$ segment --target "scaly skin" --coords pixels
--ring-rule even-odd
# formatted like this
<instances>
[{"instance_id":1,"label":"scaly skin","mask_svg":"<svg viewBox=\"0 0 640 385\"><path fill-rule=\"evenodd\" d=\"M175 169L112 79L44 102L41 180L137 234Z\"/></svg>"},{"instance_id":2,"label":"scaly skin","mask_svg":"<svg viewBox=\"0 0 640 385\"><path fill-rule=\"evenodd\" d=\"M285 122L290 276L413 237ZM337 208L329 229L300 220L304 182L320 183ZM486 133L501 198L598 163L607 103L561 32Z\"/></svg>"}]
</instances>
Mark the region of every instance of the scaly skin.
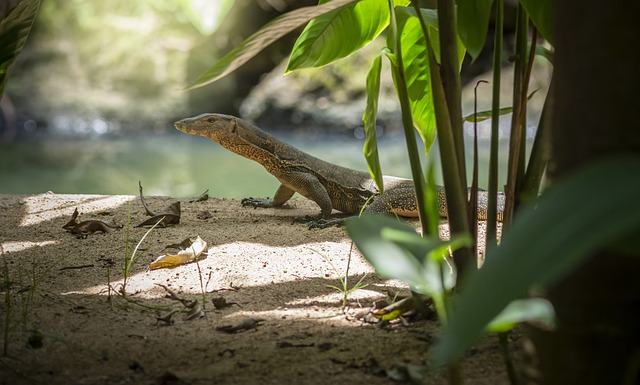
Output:
<instances>
[{"instance_id":1,"label":"scaly skin","mask_svg":"<svg viewBox=\"0 0 640 385\"><path fill-rule=\"evenodd\" d=\"M358 214L366 204L365 212L393 213L405 217L418 217L413 180L389 176L383 176L384 193L380 194L376 185L369 173L342 167L319 159L301 151L285 143L245 121L236 117L219 114L203 114L198 116L181 120L175 123L176 129L189 134L203 136L216 142L228 150L259 163L282 183L273 198L261 199L248 198L243 200L243 205L258 207L280 207L296 192L317 203L321 210L319 218L327 219L333 209L350 214ZM487 192L479 192L478 201L478 219L486 220L487 200ZM447 217L446 201L443 187L437 186L439 216ZM498 200L499 220L501 220L504 203L504 196L500 195Z\"/></svg>"}]
</instances>

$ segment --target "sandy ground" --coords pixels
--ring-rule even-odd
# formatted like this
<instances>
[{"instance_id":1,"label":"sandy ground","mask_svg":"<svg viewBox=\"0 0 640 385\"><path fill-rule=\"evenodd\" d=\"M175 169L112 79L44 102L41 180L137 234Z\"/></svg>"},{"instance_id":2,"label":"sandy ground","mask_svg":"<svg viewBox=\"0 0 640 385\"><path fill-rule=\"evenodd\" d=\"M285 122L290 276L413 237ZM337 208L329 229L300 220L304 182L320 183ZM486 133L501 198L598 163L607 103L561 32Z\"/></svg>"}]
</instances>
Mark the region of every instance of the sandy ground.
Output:
<instances>
[{"instance_id":1,"label":"sandy ground","mask_svg":"<svg viewBox=\"0 0 640 385\"><path fill-rule=\"evenodd\" d=\"M369 286L350 294L347 310L341 308L341 294L325 285L339 285L338 276L344 274L352 244L341 227L309 231L304 224L292 223L292 218L318 212L315 203L295 198L288 209L260 209L242 208L238 199L211 199L201 202L182 202L181 224L153 230L141 244L126 287L127 298L117 293L123 286L123 266L127 241L127 218L130 211L129 249L134 247L148 229L132 227L148 218L137 196L60 195L47 193L33 196L0 196L0 251L2 255L0 317L3 353L0 362L0 384L299 384L392 384L405 364L423 364L439 328L435 319L383 326L368 324L354 317L360 310L385 297L388 290L408 293L403 284L378 278L355 249L351 252L350 286L366 273ZM464 375L468 384L508 384L496 337L483 341L464 358ZM207 258L171 269L148 270L148 266L170 244L198 235L210 245ZM80 211L79 221L92 218L124 224L124 228L80 238L62 229L76 207ZM254 328L237 333L224 333L216 328L237 323L248 317L261 320ZM167 298L167 291L162 284L186 301L198 300L203 312L192 312L178 301ZM151 208L160 211L173 201L168 198L148 198ZM430 384L447 383L443 372L433 372L426 381ZM216 308L211 300L222 298L231 306ZM208 219L197 218L204 210L213 215ZM173 313L166 321L158 319Z\"/></svg>"}]
</instances>

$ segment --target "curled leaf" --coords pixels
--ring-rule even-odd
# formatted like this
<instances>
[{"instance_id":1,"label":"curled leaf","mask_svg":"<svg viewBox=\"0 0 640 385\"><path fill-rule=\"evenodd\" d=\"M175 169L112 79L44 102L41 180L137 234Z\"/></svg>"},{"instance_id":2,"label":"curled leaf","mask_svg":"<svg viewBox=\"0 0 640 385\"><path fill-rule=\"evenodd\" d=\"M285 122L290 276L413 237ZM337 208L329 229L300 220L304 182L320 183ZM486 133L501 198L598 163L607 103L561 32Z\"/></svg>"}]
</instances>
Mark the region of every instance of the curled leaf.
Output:
<instances>
[{"instance_id":1,"label":"curled leaf","mask_svg":"<svg viewBox=\"0 0 640 385\"><path fill-rule=\"evenodd\" d=\"M152 216L135 227L155 226L162 227L166 227L173 224L177 224L180 222L181 206L179 201L173 202L164 212L158 213L151 211L146 202L143 193L143 188L140 181L139 186L140 199L147 215Z\"/></svg>"},{"instance_id":2,"label":"curled leaf","mask_svg":"<svg viewBox=\"0 0 640 385\"><path fill-rule=\"evenodd\" d=\"M71 218L62 228L73 234L83 235L92 234L96 232L101 232L106 233L110 231L110 229L117 229L122 228L122 225L118 225L116 224L94 219L78 222L77 219L79 213L76 207Z\"/></svg>"},{"instance_id":3,"label":"curled leaf","mask_svg":"<svg viewBox=\"0 0 640 385\"><path fill-rule=\"evenodd\" d=\"M188 238L183 241L179 244L170 245L166 247L178 248L181 250L175 254L166 254L160 256L150 264L149 269L153 270L161 268L174 267L194 261L200 257L207 250L207 243L198 236L194 237Z\"/></svg>"},{"instance_id":4,"label":"curled leaf","mask_svg":"<svg viewBox=\"0 0 640 385\"><path fill-rule=\"evenodd\" d=\"M231 334L236 333L242 331L254 329L265 321L264 319L259 319L248 317L243 319L235 324L229 325L224 325L216 328L217 331L219 331Z\"/></svg>"},{"instance_id":5,"label":"curled leaf","mask_svg":"<svg viewBox=\"0 0 640 385\"><path fill-rule=\"evenodd\" d=\"M209 197L208 192L209 191L208 189L196 198L189 200L189 203L200 202L208 200Z\"/></svg>"}]
</instances>

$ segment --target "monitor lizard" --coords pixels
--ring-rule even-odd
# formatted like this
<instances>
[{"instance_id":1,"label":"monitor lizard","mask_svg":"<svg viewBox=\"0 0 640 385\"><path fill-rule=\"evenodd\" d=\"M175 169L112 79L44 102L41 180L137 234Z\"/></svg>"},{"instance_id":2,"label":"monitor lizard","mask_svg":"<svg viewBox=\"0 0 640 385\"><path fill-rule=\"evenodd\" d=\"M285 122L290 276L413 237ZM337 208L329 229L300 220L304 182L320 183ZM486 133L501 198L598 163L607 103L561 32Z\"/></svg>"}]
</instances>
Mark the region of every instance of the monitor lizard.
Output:
<instances>
[{"instance_id":1,"label":"monitor lizard","mask_svg":"<svg viewBox=\"0 0 640 385\"><path fill-rule=\"evenodd\" d=\"M340 222L327 220L333 209L349 214L364 212L392 213L404 217L418 217L417 205L413 180L390 176L383 176L384 193L380 194L376 184L368 172L360 171L333 164L315 157L285 143L246 121L233 116L210 113L177 121L174 126L180 131L209 138L228 150L259 163L281 183L273 198L246 198L242 200L242 205L262 208L279 207L289 200L296 192L317 203L320 208L320 213L315 219L320 220L309 227L323 227ZM481 190L478 194L478 219L486 220L488 197L486 192ZM439 214L442 218L447 216L447 210L444 187L436 186ZM502 220L502 213L504 206L504 194L498 194L498 220Z\"/></svg>"}]
</instances>

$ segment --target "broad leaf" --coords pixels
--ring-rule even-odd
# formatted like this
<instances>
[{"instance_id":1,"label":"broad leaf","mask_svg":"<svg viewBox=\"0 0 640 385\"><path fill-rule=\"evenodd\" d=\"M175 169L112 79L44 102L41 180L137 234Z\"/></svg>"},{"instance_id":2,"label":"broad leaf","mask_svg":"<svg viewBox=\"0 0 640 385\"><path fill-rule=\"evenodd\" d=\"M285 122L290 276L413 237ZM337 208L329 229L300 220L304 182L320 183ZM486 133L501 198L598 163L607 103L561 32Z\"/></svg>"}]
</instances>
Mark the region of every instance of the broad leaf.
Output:
<instances>
[{"instance_id":1,"label":"broad leaf","mask_svg":"<svg viewBox=\"0 0 640 385\"><path fill-rule=\"evenodd\" d=\"M426 42L423 31L414 9L410 7L397 7L397 17L398 31L401 35L401 43L404 67L411 108L414 124L422 139L427 153L436 138L436 126L429 70ZM437 30L437 12L430 9L420 9L429 33L429 40L439 61L439 38ZM465 53L464 47L459 40L459 59L461 64ZM388 46L393 47L392 42L388 40ZM391 33L388 39L392 38Z\"/></svg>"},{"instance_id":2,"label":"broad leaf","mask_svg":"<svg viewBox=\"0 0 640 385\"><path fill-rule=\"evenodd\" d=\"M552 305L548 300L541 298L529 298L527 299L521 299L512 301L498 316L491 321L487 328L488 332L506 332L512 329L520 323L525 322L535 322L549 328L554 327L555 317L555 313Z\"/></svg>"},{"instance_id":3,"label":"broad leaf","mask_svg":"<svg viewBox=\"0 0 640 385\"><path fill-rule=\"evenodd\" d=\"M189 86L189 89L200 87L213 82L229 74L255 56L266 47L285 35L308 22L314 18L328 13L360 0L334 0L327 3L316 6L300 8L285 14L273 20L261 28L202 74Z\"/></svg>"},{"instance_id":4,"label":"broad leaf","mask_svg":"<svg viewBox=\"0 0 640 385\"><path fill-rule=\"evenodd\" d=\"M347 56L368 44L384 30L389 23L389 8L386 2L378 0L363 0L357 3L349 5L311 20L295 43L285 74L300 68L320 67ZM325 0L319 3L323 4L328 2Z\"/></svg>"},{"instance_id":5,"label":"broad leaf","mask_svg":"<svg viewBox=\"0 0 640 385\"><path fill-rule=\"evenodd\" d=\"M552 31L553 9L553 0L520 0L520 2L527 12L531 20L543 37L553 45L554 41Z\"/></svg>"},{"instance_id":6,"label":"broad leaf","mask_svg":"<svg viewBox=\"0 0 640 385\"><path fill-rule=\"evenodd\" d=\"M413 122L420 135L427 150L432 146L436 136L435 115L433 109L433 97L432 97L428 62L426 42L418 18L402 12L397 12L398 33L401 37L401 48L410 106L413 118ZM388 41L388 47L394 47L393 41ZM391 33L388 38L392 38Z\"/></svg>"},{"instance_id":7,"label":"broad leaf","mask_svg":"<svg viewBox=\"0 0 640 385\"><path fill-rule=\"evenodd\" d=\"M475 60L483 49L487 33L489 21L493 0L457 0L457 24L459 37L468 51L471 57Z\"/></svg>"},{"instance_id":8,"label":"broad leaf","mask_svg":"<svg viewBox=\"0 0 640 385\"><path fill-rule=\"evenodd\" d=\"M529 288L533 285L545 286L557 281L595 252L622 238L640 227L640 206L637 202L640 192L640 180L637 176L640 165L640 157L622 156L595 162L553 185L537 200L535 208L525 206L503 238L499 247L488 250L486 262L481 270L471 276L458 300L455 313L434 350L434 359L439 363L449 362L457 357L480 337L491 320L514 299L525 297Z\"/></svg>"},{"instance_id":9,"label":"broad leaf","mask_svg":"<svg viewBox=\"0 0 640 385\"><path fill-rule=\"evenodd\" d=\"M349 219L346 224L346 230L359 249L380 275L391 278L398 279L408 284L417 292L441 299L444 290L451 290L456 282L455 271L448 266L445 259L449 254L449 250L454 250L469 245L471 240L467 237L456 237L451 241L443 241L436 237L423 237L417 234L413 227L390 216L371 214L356 218Z\"/></svg>"},{"instance_id":10,"label":"broad leaf","mask_svg":"<svg viewBox=\"0 0 640 385\"><path fill-rule=\"evenodd\" d=\"M389 216L373 214L355 218L351 218L346 221L346 230L358 248L379 274L392 278L398 279L413 286L419 285L422 281L420 261L412 255L408 250L382 236L382 231L391 229L409 234L415 234L415 229L406 223Z\"/></svg>"},{"instance_id":11,"label":"broad leaf","mask_svg":"<svg viewBox=\"0 0 640 385\"><path fill-rule=\"evenodd\" d=\"M367 102L365 111L362 119L364 124L365 141L363 149L364 155L367 161L369 171L379 189L380 195L384 191L382 170L381 169L378 151L376 125L380 85L381 63L381 56L377 56L374 60L371 68L367 76L366 84L367 96Z\"/></svg>"},{"instance_id":12,"label":"broad leaf","mask_svg":"<svg viewBox=\"0 0 640 385\"><path fill-rule=\"evenodd\" d=\"M466 237L457 239L452 242L445 242L436 237L428 236L422 237L416 233L414 228L389 216L370 215L349 219L346 224L347 232L364 256L372 265L378 273L389 278L399 279L409 285L415 292L429 295L433 300L438 314L442 322L446 322L447 316L447 293L456 285L456 272L453 266L449 266L446 260L450 249L456 249L470 243L470 239Z\"/></svg>"},{"instance_id":13,"label":"broad leaf","mask_svg":"<svg viewBox=\"0 0 640 385\"><path fill-rule=\"evenodd\" d=\"M8 73L14 63L16 58L23 48L28 37L40 5L40 0L22 0L10 11L3 20L0 20L0 99L3 93L7 80Z\"/></svg>"},{"instance_id":14,"label":"broad leaf","mask_svg":"<svg viewBox=\"0 0 640 385\"><path fill-rule=\"evenodd\" d=\"M429 39L438 63L440 63L440 46L438 26L438 16L437 11L433 9L421 8L421 14L428 30ZM466 48L459 36L457 40L458 48L458 61L461 67L466 52ZM406 14L410 16L417 17L414 7L397 7L398 13Z\"/></svg>"}]
</instances>

